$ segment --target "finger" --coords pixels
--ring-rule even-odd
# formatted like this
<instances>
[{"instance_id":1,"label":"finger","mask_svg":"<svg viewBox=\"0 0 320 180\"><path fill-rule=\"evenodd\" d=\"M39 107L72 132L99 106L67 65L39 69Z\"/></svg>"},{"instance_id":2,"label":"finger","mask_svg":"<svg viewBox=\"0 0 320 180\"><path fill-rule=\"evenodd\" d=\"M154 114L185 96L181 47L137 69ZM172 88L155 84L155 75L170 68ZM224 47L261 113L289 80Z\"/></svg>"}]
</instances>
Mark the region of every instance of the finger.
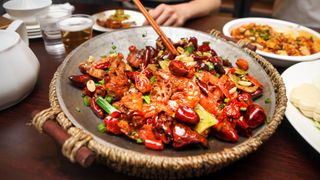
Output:
<instances>
[{"instance_id":1,"label":"finger","mask_svg":"<svg viewBox=\"0 0 320 180\"><path fill-rule=\"evenodd\" d=\"M165 26L171 26L177 23L176 20L177 22L178 18L176 14L173 14L171 17L166 20L163 24Z\"/></svg>"},{"instance_id":2,"label":"finger","mask_svg":"<svg viewBox=\"0 0 320 180\"><path fill-rule=\"evenodd\" d=\"M165 6L165 4L161 4L154 9L152 9L148 11L152 18L156 20L163 12L165 9L166 4ZM150 23L146 20L144 23L144 25L146 25Z\"/></svg>"},{"instance_id":3,"label":"finger","mask_svg":"<svg viewBox=\"0 0 320 180\"><path fill-rule=\"evenodd\" d=\"M156 20L157 24L161 25L165 24L163 23L165 22L170 18L170 14L164 13L162 13Z\"/></svg>"}]
</instances>

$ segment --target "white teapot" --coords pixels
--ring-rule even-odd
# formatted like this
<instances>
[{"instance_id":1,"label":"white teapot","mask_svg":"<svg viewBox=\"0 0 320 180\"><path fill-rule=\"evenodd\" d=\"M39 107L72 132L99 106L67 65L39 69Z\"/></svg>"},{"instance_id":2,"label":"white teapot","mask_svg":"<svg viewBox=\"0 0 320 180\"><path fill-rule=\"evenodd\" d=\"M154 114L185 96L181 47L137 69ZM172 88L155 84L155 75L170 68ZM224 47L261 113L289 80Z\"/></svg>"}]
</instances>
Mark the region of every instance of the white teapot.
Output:
<instances>
[{"instance_id":1,"label":"white teapot","mask_svg":"<svg viewBox=\"0 0 320 180\"><path fill-rule=\"evenodd\" d=\"M22 21L16 20L5 30L0 30L0 111L19 102L27 96L32 90L37 80L40 68L40 65L38 59L28 46L28 40L26 35L24 35L25 30L23 27L24 25ZM19 32L23 38L20 37Z\"/></svg>"}]
</instances>

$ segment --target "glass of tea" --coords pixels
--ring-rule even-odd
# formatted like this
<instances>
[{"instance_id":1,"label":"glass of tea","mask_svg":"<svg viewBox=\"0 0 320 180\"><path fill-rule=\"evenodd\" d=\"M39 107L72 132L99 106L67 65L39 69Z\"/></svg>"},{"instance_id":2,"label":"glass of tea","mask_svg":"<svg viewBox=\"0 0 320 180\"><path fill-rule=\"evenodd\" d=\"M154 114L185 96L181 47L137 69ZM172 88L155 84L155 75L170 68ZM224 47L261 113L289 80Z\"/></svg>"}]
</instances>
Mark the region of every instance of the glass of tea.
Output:
<instances>
[{"instance_id":1,"label":"glass of tea","mask_svg":"<svg viewBox=\"0 0 320 180\"><path fill-rule=\"evenodd\" d=\"M59 22L60 32L61 30L62 41L64 45L66 52L69 53L78 46L84 42L92 37L92 27L94 23L93 19L89 15L81 14L75 14Z\"/></svg>"}]
</instances>

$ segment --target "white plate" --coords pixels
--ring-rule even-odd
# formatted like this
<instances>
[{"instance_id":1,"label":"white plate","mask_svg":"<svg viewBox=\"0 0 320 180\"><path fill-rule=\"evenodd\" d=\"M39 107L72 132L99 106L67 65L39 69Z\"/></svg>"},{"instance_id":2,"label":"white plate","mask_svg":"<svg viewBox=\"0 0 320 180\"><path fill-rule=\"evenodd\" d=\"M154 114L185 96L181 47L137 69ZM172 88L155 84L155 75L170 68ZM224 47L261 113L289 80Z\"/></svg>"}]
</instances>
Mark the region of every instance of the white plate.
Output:
<instances>
[{"instance_id":1,"label":"white plate","mask_svg":"<svg viewBox=\"0 0 320 180\"><path fill-rule=\"evenodd\" d=\"M305 31L319 38L320 38L320 34L317 32L311 29L298 24L286 21L276 19L264 18L239 18L241 19L236 19L229 22L224 25L223 30L224 35L231 37L231 30L240 26L246 24L250 23L265 24L270 26L278 31ZM318 53L307 56L291 56L279 55L272 53L265 52L260 50L256 50L256 52L264 57L272 63L273 65L287 67L293 64L300 62L312 61L313 60L320 59L320 52Z\"/></svg>"},{"instance_id":2,"label":"white plate","mask_svg":"<svg viewBox=\"0 0 320 180\"><path fill-rule=\"evenodd\" d=\"M36 24L32 25L26 25L27 32L40 31L40 25L39 24ZM5 17L9 19L14 20L8 13L4 14L3 17Z\"/></svg>"},{"instance_id":3,"label":"white plate","mask_svg":"<svg viewBox=\"0 0 320 180\"><path fill-rule=\"evenodd\" d=\"M284 81L286 88L286 94L288 98L290 98L290 95L293 88L298 86L304 83L312 83L312 79L315 77L320 77L320 59L312 62L304 62L296 64L292 66L282 73L282 77ZM287 108L285 114L288 120L291 124L302 137L316 150L320 153L320 129L317 128L312 120L306 117L291 103L289 99Z\"/></svg>"},{"instance_id":4,"label":"white plate","mask_svg":"<svg viewBox=\"0 0 320 180\"><path fill-rule=\"evenodd\" d=\"M99 26L96 22L96 21L98 18L99 17L108 17L113 14L115 14L116 10L108 10L103 12L102 12L92 15L93 18L95 23L93 26L93 29L97 31L104 32L109 32L115 30L117 29L106 28L101 26ZM130 15L130 19L129 17L128 21L135 21L136 25L134 26L142 26L145 20L145 18L142 13L136 11L128 10L124 10L124 13Z\"/></svg>"}]
</instances>

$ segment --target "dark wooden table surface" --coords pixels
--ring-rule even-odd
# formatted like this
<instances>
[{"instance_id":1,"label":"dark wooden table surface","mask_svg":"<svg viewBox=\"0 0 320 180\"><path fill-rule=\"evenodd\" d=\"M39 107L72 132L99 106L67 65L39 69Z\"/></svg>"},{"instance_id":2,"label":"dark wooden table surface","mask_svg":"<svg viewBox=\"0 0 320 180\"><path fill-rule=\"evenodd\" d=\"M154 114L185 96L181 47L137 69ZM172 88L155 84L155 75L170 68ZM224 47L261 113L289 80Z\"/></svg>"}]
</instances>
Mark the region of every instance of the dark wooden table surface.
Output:
<instances>
[{"instance_id":1,"label":"dark wooden table surface","mask_svg":"<svg viewBox=\"0 0 320 180\"><path fill-rule=\"evenodd\" d=\"M34 39L29 41L31 48L38 58L40 62L41 68L38 81L32 93L25 99L16 105L0 112L0 178L3 179L127 179L132 178L120 173L116 173L102 164L94 164L90 167L84 169L80 165L71 163L62 155L60 146L51 138L44 134L40 134L32 127L27 125L31 120L30 113L37 109L41 110L49 107L48 94L49 84L53 75L63 58L55 58L47 54L44 48L42 39ZM208 175L209 179L309 179L320 179L320 156L295 130L285 118L274 134L255 152L242 159L215 173ZM213 28L221 30L224 24L232 19L218 15L192 20L185 25L186 27L208 32ZM75 13L82 13L93 14L103 10L115 8L117 5L110 4L106 6L96 5L84 5L76 4L76 9ZM0 85L0 88L5 88L5 85ZM96 32L95 35L100 34Z\"/></svg>"}]
</instances>

